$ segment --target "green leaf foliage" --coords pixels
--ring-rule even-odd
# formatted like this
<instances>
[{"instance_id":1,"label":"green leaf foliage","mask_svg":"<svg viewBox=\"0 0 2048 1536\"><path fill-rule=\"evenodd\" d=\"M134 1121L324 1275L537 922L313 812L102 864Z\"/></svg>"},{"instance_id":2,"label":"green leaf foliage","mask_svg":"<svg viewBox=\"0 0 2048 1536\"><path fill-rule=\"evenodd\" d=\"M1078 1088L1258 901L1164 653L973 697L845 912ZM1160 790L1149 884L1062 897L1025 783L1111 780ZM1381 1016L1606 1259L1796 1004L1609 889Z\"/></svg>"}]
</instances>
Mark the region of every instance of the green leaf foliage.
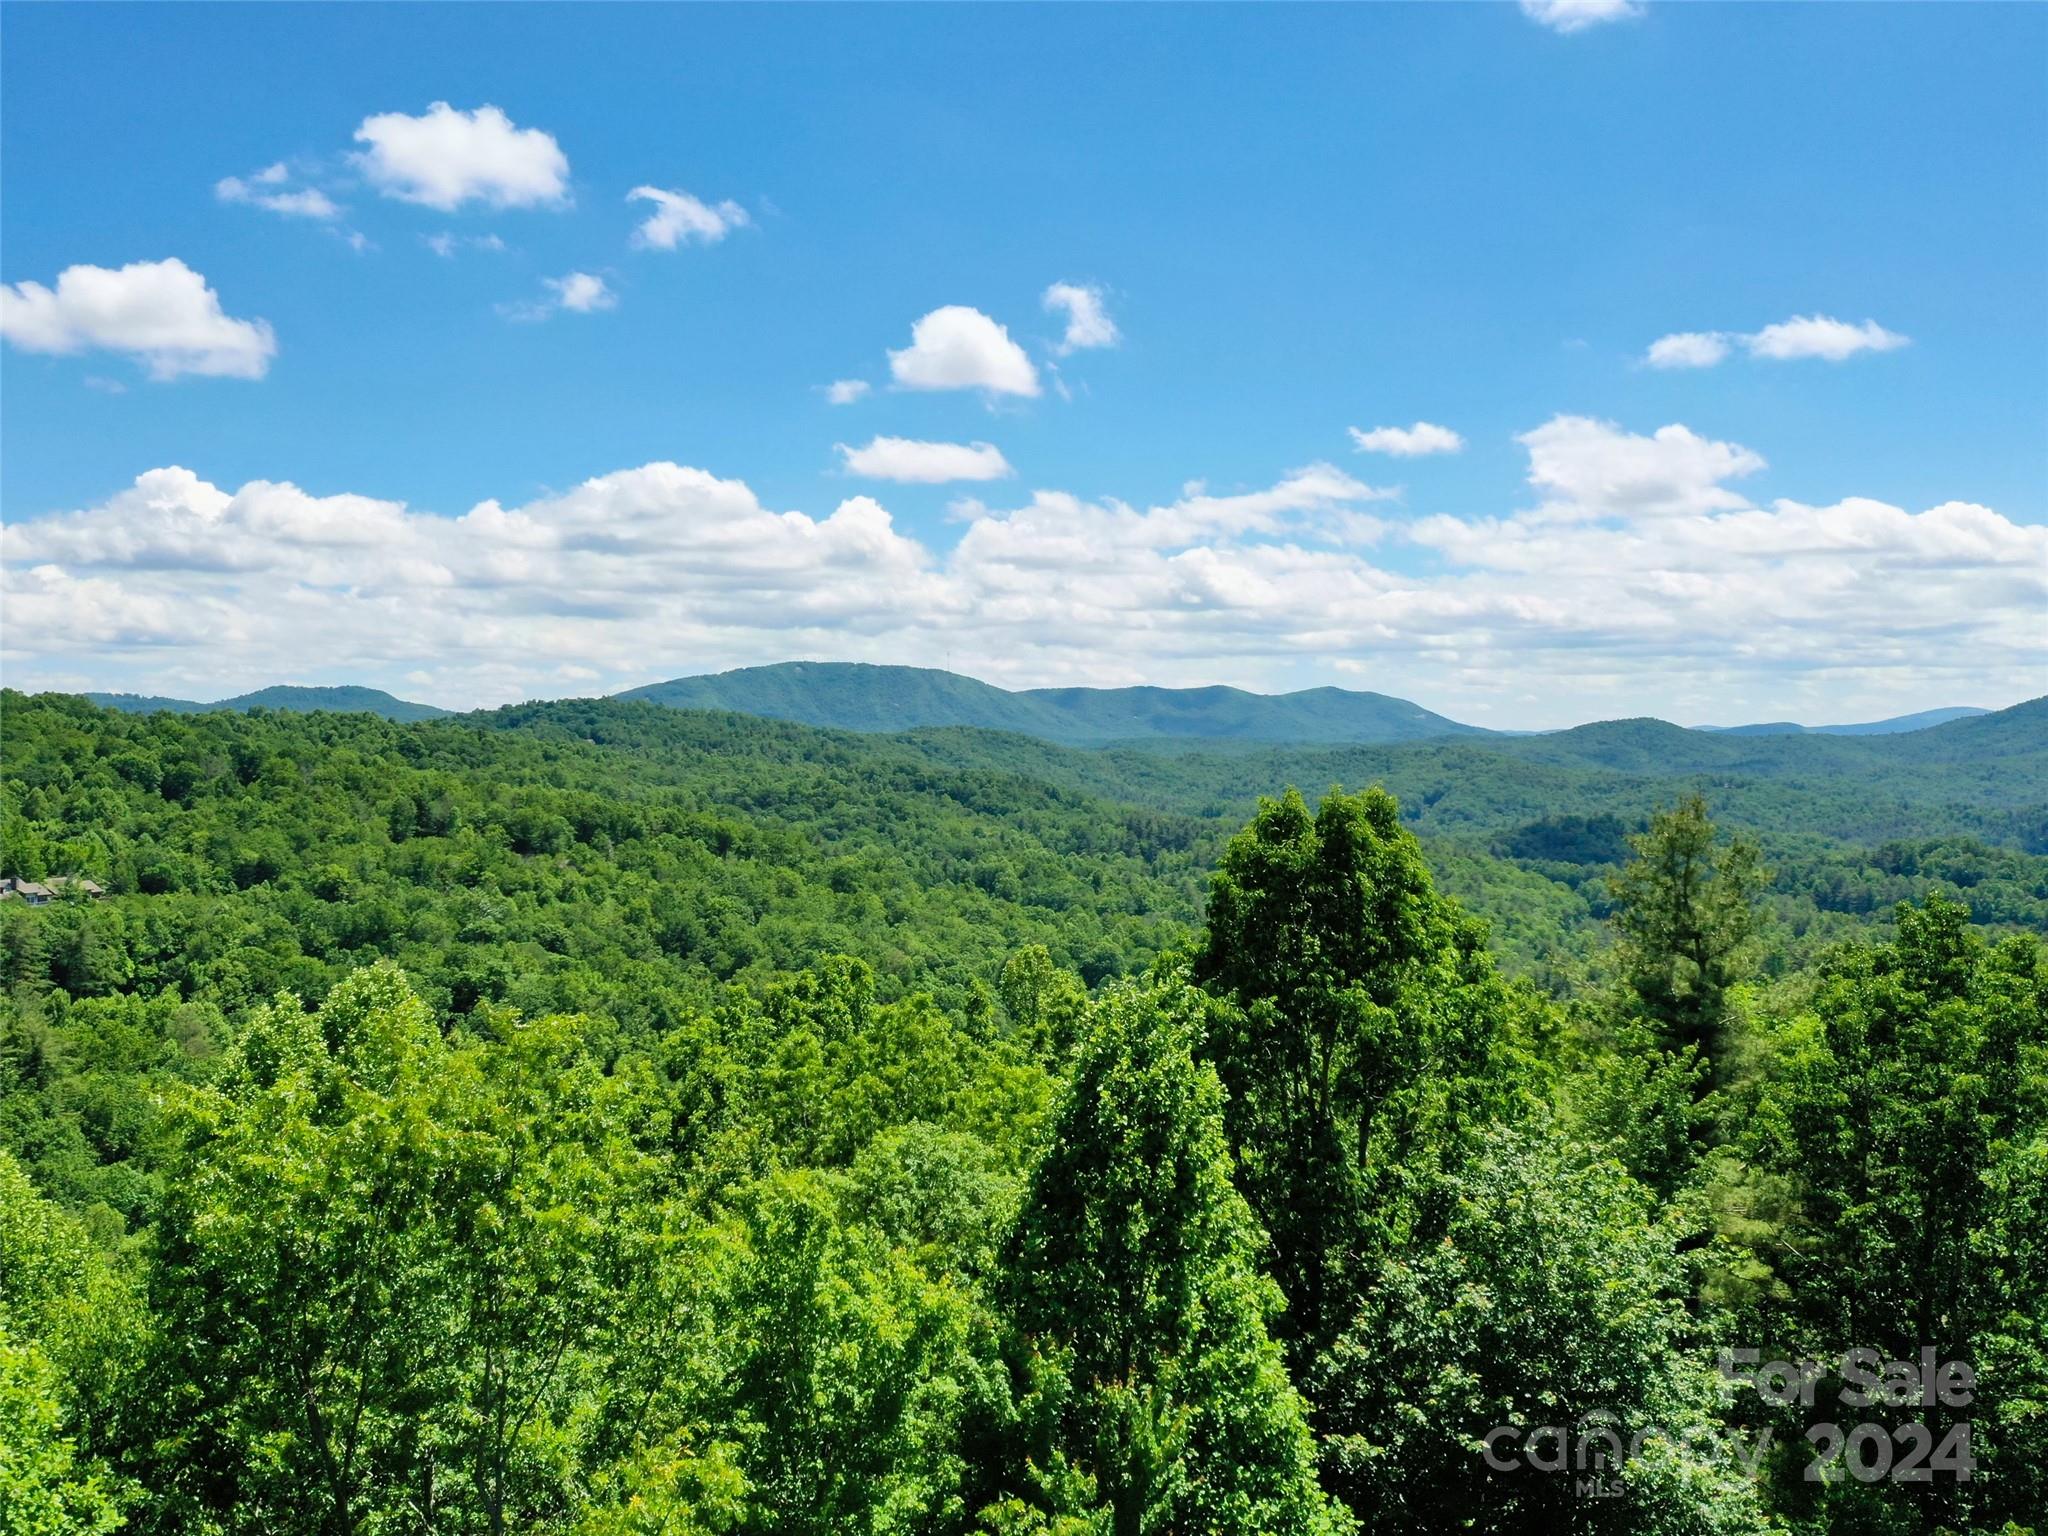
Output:
<instances>
[{"instance_id":1,"label":"green leaf foliage","mask_svg":"<svg viewBox=\"0 0 2048 1536\"><path fill-rule=\"evenodd\" d=\"M1228 846L1212 889L1207 934L1193 973L1218 999L1202 1047L1228 1090L1225 1120L1251 1204L1271 1238L1271 1266L1289 1303L1285 1327L1299 1372L1351 1322L1376 1254L1425 1225L1432 1173L1459 1158L1461 1139L1504 1094L1498 1067L1507 1043L1510 1003L1485 951L1484 929L1437 892L1417 842L1401 825L1393 797L1375 789L1357 797L1331 793L1313 816L1297 793L1261 803L1258 815Z\"/></svg>"},{"instance_id":2,"label":"green leaf foliage","mask_svg":"<svg viewBox=\"0 0 2048 1536\"><path fill-rule=\"evenodd\" d=\"M1218 1080L1193 1054L1202 1018L1201 1000L1182 985L1119 988L1100 1003L1054 1120L1052 1135L1004 1254L1000 1294L1017 1335L1027 1458L1032 1467L1062 1467L1087 1480L1114 1536L1185 1530L1225 1533L1338 1531L1347 1526L1318 1490L1304 1409L1265 1326L1281 1299L1258 1267L1260 1234L1232 1179Z\"/></svg>"},{"instance_id":3,"label":"green leaf foliage","mask_svg":"<svg viewBox=\"0 0 2048 1536\"><path fill-rule=\"evenodd\" d=\"M1722 735L1623 721L1545 736L1297 746L1172 738L1089 751L957 727L882 738L630 701L567 701L436 720L284 709L300 696L215 712L124 712L0 691L0 871L52 890L0 897L0 1535L122 1531L144 1536L1167 1536L1308 1531L2033 1536L2048 1505L2048 863L2039 706L1876 737ZM1970 1403L1844 1405L1825 1366L1811 1402L1775 1402L1719 1374L1722 1350L1827 1362L1856 1347L1967 1363ZM1818 1477L1809 1430L1830 1420L1905 1437L1916 1421L1971 1431L1972 1478ZM1491 1465L1500 1426L1558 1429L1565 1465ZM1382 785L1309 806L1287 782ZM1140 703L1164 732L1196 718L1149 694ZM877 679L861 716L901 705Z\"/></svg>"}]
</instances>

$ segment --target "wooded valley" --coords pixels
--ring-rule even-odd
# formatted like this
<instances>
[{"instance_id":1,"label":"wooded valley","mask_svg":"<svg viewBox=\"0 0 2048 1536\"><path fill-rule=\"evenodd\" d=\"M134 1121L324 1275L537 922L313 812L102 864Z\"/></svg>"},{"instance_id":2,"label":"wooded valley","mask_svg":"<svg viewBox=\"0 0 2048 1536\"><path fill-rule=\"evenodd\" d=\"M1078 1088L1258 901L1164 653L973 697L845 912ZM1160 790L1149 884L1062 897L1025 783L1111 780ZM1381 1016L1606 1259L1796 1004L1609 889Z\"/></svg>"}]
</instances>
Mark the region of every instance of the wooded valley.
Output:
<instances>
[{"instance_id":1,"label":"wooded valley","mask_svg":"<svg viewBox=\"0 0 2048 1536\"><path fill-rule=\"evenodd\" d=\"M1174 739L1088 748L961 726L877 736L634 700L569 701L402 722L359 713L131 712L12 690L0 696L0 873L39 888L0 902L0 1532L1151 1536L1285 1532L2029 1534L2048 1503L2048 700L1892 736L1716 735L1634 720L1528 737L1454 735L1360 745Z\"/></svg>"}]
</instances>

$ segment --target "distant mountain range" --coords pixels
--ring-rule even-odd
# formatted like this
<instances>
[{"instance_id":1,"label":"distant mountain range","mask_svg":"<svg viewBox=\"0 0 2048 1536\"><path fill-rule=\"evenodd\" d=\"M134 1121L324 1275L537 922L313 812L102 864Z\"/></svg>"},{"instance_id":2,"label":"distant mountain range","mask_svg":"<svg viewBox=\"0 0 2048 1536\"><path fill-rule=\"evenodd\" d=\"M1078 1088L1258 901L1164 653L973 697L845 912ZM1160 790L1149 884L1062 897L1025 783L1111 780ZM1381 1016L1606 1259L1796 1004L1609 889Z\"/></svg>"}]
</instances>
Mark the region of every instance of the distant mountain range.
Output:
<instances>
[{"instance_id":1,"label":"distant mountain range","mask_svg":"<svg viewBox=\"0 0 2048 1536\"><path fill-rule=\"evenodd\" d=\"M1009 690L941 670L846 663L801 662L741 669L656 683L617 695L682 708L718 709L855 731L894 732L925 727L964 726L1009 731L1071 746L1170 739L1312 744L1378 744L1446 737L1525 735L1462 724L1396 697L1327 687L1269 696L1221 686L1178 689L1152 687ZM1917 730L1986 711L1960 706L1867 723L1811 727L1789 722L1698 729L1726 735L1878 735Z\"/></svg>"},{"instance_id":2,"label":"distant mountain range","mask_svg":"<svg viewBox=\"0 0 2048 1536\"><path fill-rule=\"evenodd\" d=\"M1374 693L1325 688L1268 696L1228 687L1007 690L941 670L859 664L802 662L750 668L653 684L618 695L683 708L717 709L858 731L895 732L923 727L970 726L1019 733L1069 745L1170 738L1272 742L1394 742L1442 736L1491 734L1433 713L1407 701Z\"/></svg>"},{"instance_id":3,"label":"distant mountain range","mask_svg":"<svg viewBox=\"0 0 2048 1536\"><path fill-rule=\"evenodd\" d=\"M101 706L136 713L154 712L197 713L220 711L244 711L260 707L292 712L334 711L372 713L400 723L444 717L452 712L431 705L402 700L380 690L357 686L316 687L279 685L208 703L167 697L121 693L90 692L84 696Z\"/></svg>"},{"instance_id":4,"label":"distant mountain range","mask_svg":"<svg viewBox=\"0 0 2048 1536\"><path fill-rule=\"evenodd\" d=\"M1966 706L1958 706L1924 711L1866 723L1811 726L1785 721L1726 727L1705 726L1698 729L1733 735L1789 735L1794 734L1863 735L1893 734L1920 730L1954 720L1989 713L1986 709Z\"/></svg>"},{"instance_id":5,"label":"distant mountain range","mask_svg":"<svg viewBox=\"0 0 2048 1536\"><path fill-rule=\"evenodd\" d=\"M1326 687L1270 696L1229 687L1050 688L1013 691L943 670L853 663L794 662L679 678L626 691L616 697L685 709L719 710L859 732L892 733L924 728L969 727L1015 733L1062 745L1224 742L1307 745L1386 744L1448 738L1499 738L1531 735L1466 725L1386 694ZM210 703L122 693L87 694L96 704L129 711L199 712L258 708L367 712L400 722L442 718L452 712L369 688L277 686ZM1728 737L1892 735L1923 730L1987 711L1954 706L1860 724L1813 726L1784 722L1698 728L1692 733Z\"/></svg>"}]
</instances>

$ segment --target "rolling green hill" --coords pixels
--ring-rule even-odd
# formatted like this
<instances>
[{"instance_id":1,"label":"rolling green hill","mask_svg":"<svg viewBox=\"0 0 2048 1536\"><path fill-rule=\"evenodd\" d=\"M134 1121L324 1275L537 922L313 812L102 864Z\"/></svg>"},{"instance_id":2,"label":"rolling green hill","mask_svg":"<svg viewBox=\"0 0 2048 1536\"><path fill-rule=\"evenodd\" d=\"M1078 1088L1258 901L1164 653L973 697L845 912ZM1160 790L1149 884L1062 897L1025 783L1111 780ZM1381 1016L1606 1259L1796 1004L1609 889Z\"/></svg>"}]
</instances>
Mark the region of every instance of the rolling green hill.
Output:
<instances>
[{"instance_id":1,"label":"rolling green hill","mask_svg":"<svg viewBox=\"0 0 2048 1536\"><path fill-rule=\"evenodd\" d=\"M1275 742L1382 742L1494 734L1444 718L1400 698L1328 687L1270 696L1222 686L1194 688L1054 688L1012 692L966 677L933 669L841 663L798 662L675 679L618 695L677 707L719 709L842 729L892 733L921 727L966 726L1013 732L1071 745L1157 739Z\"/></svg>"},{"instance_id":2,"label":"rolling green hill","mask_svg":"<svg viewBox=\"0 0 2048 1536\"><path fill-rule=\"evenodd\" d=\"M1864 723L1810 726L1788 721L1767 722L1729 727L1700 727L1704 729L1735 735L1818 734L1843 735L1879 735L1911 732L1989 712L1976 707L1958 706L1928 710Z\"/></svg>"},{"instance_id":3,"label":"rolling green hill","mask_svg":"<svg viewBox=\"0 0 2048 1536\"><path fill-rule=\"evenodd\" d=\"M1694 749L1684 739L1810 737L1847 738L1914 734L1988 713L1973 707L1942 708L1870 722L1815 726L1786 721L1723 727L1683 728L1652 719L1598 722L1561 732L1498 732L1451 720L1401 698L1324 686L1285 694L1261 694L1230 687L1043 688L1013 691L939 669L828 662L794 662L678 678L626 691L615 697L689 709L713 709L873 734L955 726L1014 733L1072 747L1143 743L1180 750L1218 750L1229 745L1356 745L1527 736L1563 744L1544 760L1573 759L1624 768L1630 760L1665 768L1681 763L1703 767L1774 760L1768 752L1750 760L1739 750Z\"/></svg>"},{"instance_id":4,"label":"rolling green hill","mask_svg":"<svg viewBox=\"0 0 2048 1536\"><path fill-rule=\"evenodd\" d=\"M1203 870L1264 794L1386 785L1448 887L1491 920L1510 965L1546 975L1599 942L1605 870L1652 813L1697 790L1726 824L1758 839L1779 879L1774 898L1798 956L1937 884L1967 893L1978 922L2030 925L2048 906L2048 700L1901 736L1730 737L1648 721L1607 722L1539 737L1485 736L1364 745L1159 744L1085 748L977 728L939 726L889 736L614 698L528 704L417 723L376 721L364 710L322 724L278 720L267 728L306 769L348 761L348 823L390 820L389 797L437 807L445 795L482 797L458 818L514 845L554 848L560 825L602 827L612 850L583 874L589 888L636 902L688 898L691 954L731 954L710 967L722 979L752 960L801 964L799 932L870 960L889 985L968 989L967 971L933 958L976 954L983 965L1020 942L1040 942L1090 978L1132 967L1199 917ZM228 763L265 761L233 712L160 712L146 725L54 697L10 696L9 734L24 742L30 723L70 761L105 760L115 780L143 788L128 853L107 824L12 830L23 847L51 838L35 873L87 872L115 890L168 895L207 887L215 860L236 885L261 869L275 786L218 817L199 816L186 782L198 775L239 796L219 775ZM601 807L667 803L685 816L690 837L755 851L700 866L625 833ZM33 793L57 768L11 743L9 773ZM353 841L304 864L358 866L368 850Z\"/></svg>"},{"instance_id":5,"label":"rolling green hill","mask_svg":"<svg viewBox=\"0 0 2048 1536\"><path fill-rule=\"evenodd\" d=\"M381 690L357 686L308 686L280 685L213 702L201 702L160 696L119 693L89 693L84 695L101 706L132 713L170 712L190 714L263 708L302 713L317 711L369 713L398 723L440 718L452 713L434 706L399 699Z\"/></svg>"},{"instance_id":6,"label":"rolling green hill","mask_svg":"<svg viewBox=\"0 0 2048 1536\"><path fill-rule=\"evenodd\" d=\"M1049 739L1062 739L1058 714L1021 696L966 677L934 669L840 663L794 662L676 679L631 690L615 696L624 700L642 700L675 708L721 710L836 729L891 733L920 727L956 725L1017 732Z\"/></svg>"},{"instance_id":7,"label":"rolling green hill","mask_svg":"<svg viewBox=\"0 0 2048 1536\"><path fill-rule=\"evenodd\" d=\"M1153 751L1210 752L1293 746L1308 748L1524 738L1545 744L1527 753L1535 761L1567 761L1628 771L1782 771L1777 765L1806 762L1752 746L1761 738L1915 735L1991 712L1963 706L1857 724L1810 726L1787 722L1687 729L1652 719L1605 721L1556 732L1500 732L1463 724L1393 696L1325 687L1269 695L1228 687L1047 688L1013 691L939 669L829 662L792 662L674 679L625 691L614 697L684 709L717 710L841 730L886 734L954 727L1009 733L1076 748L1144 744ZM258 708L369 713L398 722L440 718L454 713L367 687L284 685L207 703L163 696L99 692L84 695L104 707L130 712L197 713ZM1697 745L1716 737L1751 743L1751 747Z\"/></svg>"},{"instance_id":8,"label":"rolling green hill","mask_svg":"<svg viewBox=\"0 0 2048 1536\"><path fill-rule=\"evenodd\" d=\"M1383 783L1400 797L1407 817L1424 833L1491 836L1552 814L1606 812L1634 819L1695 789L1747 828L1778 833L1806 833L1868 845L1901 836L1967 835L2043 853L2048 844L2048 699L1919 731L1867 738L1812 735L1751 737L1689 730L1651 719L1603 722L1549 734L1352 745L1254 745L1238 743L1152 743L1085 750L972 730L927 730L907 737L933 758L953 767L1000 767L1098 796L1178 813L1227 818L1240 815L1257 795L1289 782L1310 789Z\"/></svg>"}]
</instances>

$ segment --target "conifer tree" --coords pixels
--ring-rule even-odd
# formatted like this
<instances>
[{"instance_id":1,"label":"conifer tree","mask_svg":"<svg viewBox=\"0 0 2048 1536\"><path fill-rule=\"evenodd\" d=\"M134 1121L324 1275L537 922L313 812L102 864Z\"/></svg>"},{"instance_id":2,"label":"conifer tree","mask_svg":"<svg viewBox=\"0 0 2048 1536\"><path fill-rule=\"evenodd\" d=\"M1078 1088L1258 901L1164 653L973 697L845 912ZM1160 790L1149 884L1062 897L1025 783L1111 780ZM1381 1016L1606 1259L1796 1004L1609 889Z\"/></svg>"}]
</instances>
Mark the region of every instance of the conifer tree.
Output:
<instances>
[{"instance_id":1,"label":"conifer tree","mask_svg":"<svg viewBox=\"0 0 2048 1536\"><path fill-rule=\"evenodd\" d=\"M1728 990L1748 974L1759 922L1757 902L1766 880L1756 846L1741 838L1722 841L1709 817L1704 799L1695 793L1652 819L1649 830L1629 840L1636 857L1610 882L1626 975L1642 1006L1673 1050L1693 1046L1711 1060L1719 1053Z\"/></svg>"}]
</instances>

